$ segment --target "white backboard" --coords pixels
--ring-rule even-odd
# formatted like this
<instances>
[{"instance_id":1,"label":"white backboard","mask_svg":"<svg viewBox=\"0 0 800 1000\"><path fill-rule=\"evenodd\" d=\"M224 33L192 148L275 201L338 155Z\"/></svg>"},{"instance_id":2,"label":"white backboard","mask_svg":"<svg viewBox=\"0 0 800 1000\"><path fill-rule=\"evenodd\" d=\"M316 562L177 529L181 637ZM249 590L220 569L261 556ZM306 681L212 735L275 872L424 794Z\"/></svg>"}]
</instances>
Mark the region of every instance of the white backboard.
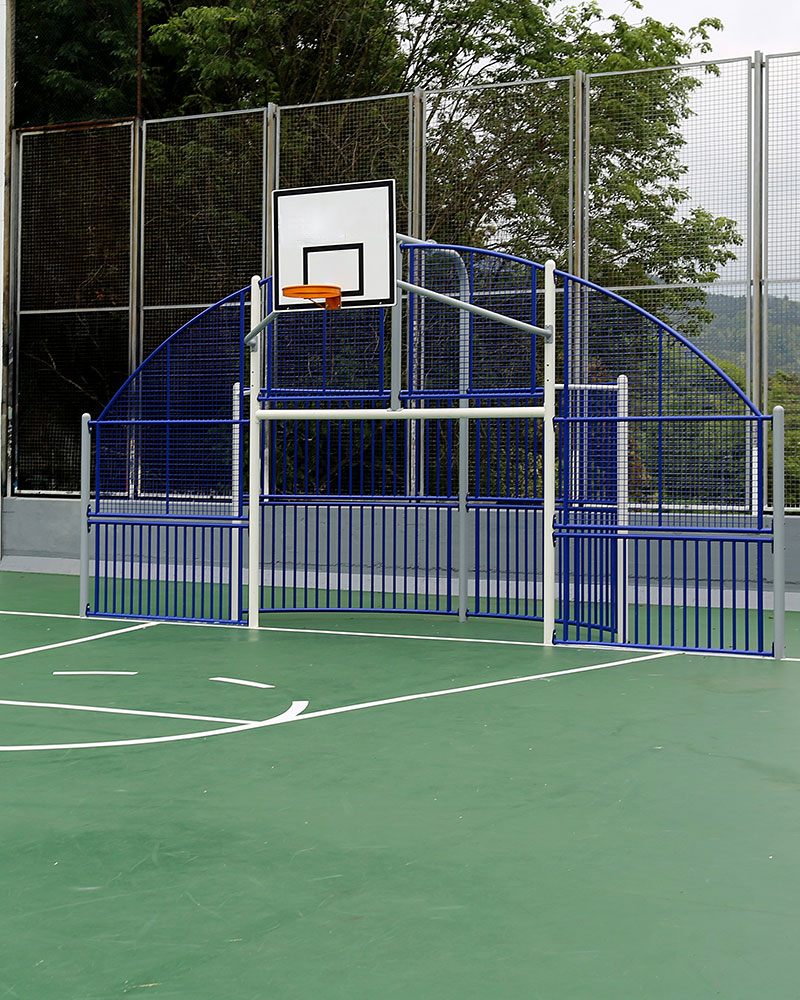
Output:
<instances>
[{"instance_id":1,"label":"white backboard","mask_svg":"<svg viewBox=\"0 0 800 1000\"><path fill-rule=\"evenodd\" d=\"M396 296L395 271L395 181L386 180L306 188L277 190L273 192L273 246L274 308L285 310L320 308L307 300L285 297L282 292L283 287L316 283L338 285L342 290L342 308L394 305Z\"/></svg>"}]
</instances>

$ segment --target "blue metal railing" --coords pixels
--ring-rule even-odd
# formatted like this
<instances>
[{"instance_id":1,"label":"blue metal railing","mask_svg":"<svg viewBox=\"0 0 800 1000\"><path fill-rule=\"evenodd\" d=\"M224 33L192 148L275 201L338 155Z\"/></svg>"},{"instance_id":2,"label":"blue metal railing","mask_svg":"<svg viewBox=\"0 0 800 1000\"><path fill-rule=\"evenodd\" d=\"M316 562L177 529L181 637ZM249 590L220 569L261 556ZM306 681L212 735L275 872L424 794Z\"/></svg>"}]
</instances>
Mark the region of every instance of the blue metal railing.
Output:
<instances>
[{"instance_id":1,"label":"blue metal railing","mask_svg":"<svg viewBox=\"0 0 800 1000\"><path fill-rule=\"evenodd\" d=\"M662 320L619 295L559 271L563 300L558 333L564 361L557 424L558 491L555 524L558 581L555 641L769 654L772 640L764 578L771 562L772 530L763 508L768 421L726 373ZM258 428L257 444L266 456L260 493L261 559L254 576L262 611L328 609L453 614L542 620L542 436L539 421L487 418L473 420L371 421L274 420ZM96 575L88 599L90 615L244 622L248 448L245 347L247 288L210 307L171 336L137 369L90 428L94 446L93 500L87 507ZM411 293L407 299L404 351L392 355L386 313L380 309L283 315L267 326L262 405L274 408L387 407L390 397L390 357L402 358L402 401L446 408L467 399L474 405L541 405L541 357L530 333L508 330ZM537 326L542 317L541 266L510 255L448 245L415 244L405 248L410 282ZM467 466L467 594L458 554L460 465ZM628 388L622 411L620 375Z\"/></svg>"}]
</instances>

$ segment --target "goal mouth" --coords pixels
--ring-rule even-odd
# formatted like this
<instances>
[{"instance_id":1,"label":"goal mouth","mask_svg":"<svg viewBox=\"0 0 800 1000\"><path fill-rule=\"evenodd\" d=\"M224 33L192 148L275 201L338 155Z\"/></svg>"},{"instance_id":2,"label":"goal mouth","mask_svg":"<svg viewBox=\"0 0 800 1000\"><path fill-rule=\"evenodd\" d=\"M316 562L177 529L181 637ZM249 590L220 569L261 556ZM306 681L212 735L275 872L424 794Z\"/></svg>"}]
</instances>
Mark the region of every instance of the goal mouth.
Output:
<instances>
[{"instance_id":1,"label":"goal mouth","mask_svg":"<svg viewBox=\"0 0 800 1000\"><path fill-rule=\"evenodd\" d=\"M341 308L341 287L336 285L322 284L304 284L302 285L292 285L283 287L282 292L285 297L306 299L317 303L323 308L328 310Z\"/></svg>"}]
</instances>

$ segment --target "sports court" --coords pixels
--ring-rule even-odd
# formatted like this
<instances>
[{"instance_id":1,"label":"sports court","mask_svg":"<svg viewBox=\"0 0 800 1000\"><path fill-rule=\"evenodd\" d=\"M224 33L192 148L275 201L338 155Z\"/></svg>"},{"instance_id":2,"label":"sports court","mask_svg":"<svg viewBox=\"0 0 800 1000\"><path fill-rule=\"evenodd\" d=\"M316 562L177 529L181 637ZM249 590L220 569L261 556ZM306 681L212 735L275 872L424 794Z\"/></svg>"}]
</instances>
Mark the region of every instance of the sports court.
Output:
<instances>
[{"instance_id":1,"label":"sports court","mask_svg":"<svg viewBox=\"0 0 800 1000\"><path fill-rule=\"evenodd\" d=\"M77 618L75 578L1 573L4 894L0 996L35 1000L137 996L251 1000L265 998L615 998L797 997L798 876L796 846L800 824L798 749L800 615L787 615L787 660L664 651L542 646L541 624L529 621L431 618L373 613L274 613L257 628Z\"/></svg>"}]
</instances>

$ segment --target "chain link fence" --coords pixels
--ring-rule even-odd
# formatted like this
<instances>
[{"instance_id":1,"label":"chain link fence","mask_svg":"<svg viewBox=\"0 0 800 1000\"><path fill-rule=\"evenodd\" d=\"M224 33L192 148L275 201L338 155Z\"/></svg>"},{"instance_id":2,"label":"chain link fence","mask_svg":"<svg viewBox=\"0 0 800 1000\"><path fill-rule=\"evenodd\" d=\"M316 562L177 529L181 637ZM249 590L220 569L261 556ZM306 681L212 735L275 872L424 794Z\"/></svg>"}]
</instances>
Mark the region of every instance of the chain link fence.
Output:
<instances>
[{"instance_id":1,"label":"chain link fence","mask_svg":"<svg viewBox=\"0 0 800 1000\"><path fill-rule=\"evenodd\" d=\"M800 198L797 170L799 54L639 71L566 77L199 117L17 132L13 271L11 489L19 494L77 489L77 417L84 409L96 413L133 366L199 310L248 282L252 273L267 273L270 189L395 177L398 194L397 229L417 237L500 250L539 260L553 256L561 267L624 295L672 325L710 356L765 409L781 402L787 409L787 500L800 510L800 265L795 251ZM590 363L572 346L578 376Z\"/></svg>"}]
</instances>

